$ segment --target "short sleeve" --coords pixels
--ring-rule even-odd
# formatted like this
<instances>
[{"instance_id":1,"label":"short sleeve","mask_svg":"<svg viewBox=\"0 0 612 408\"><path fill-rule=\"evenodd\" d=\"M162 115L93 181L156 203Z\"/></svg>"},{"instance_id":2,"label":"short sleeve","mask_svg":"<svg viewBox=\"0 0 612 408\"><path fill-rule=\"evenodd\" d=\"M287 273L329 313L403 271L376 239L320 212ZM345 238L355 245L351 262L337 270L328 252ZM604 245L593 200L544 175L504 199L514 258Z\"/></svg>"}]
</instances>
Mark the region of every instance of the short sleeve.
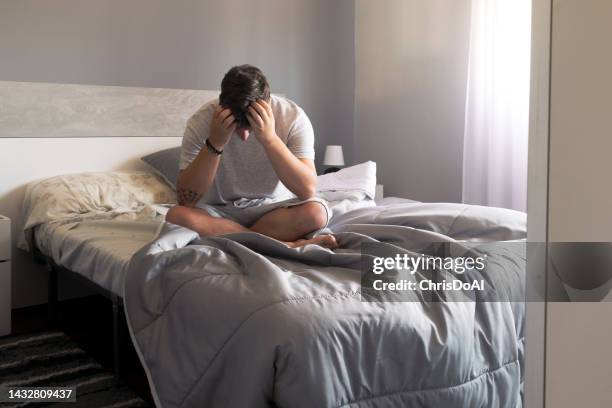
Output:
<instances>
[{"instance_id":1,"label":"short sleeve","mask_svg":"<svg viewBox=\"0 0 612 408\"><path fill-rule=\"evenodd\" d=\"M195 115L188 120L183 137L179 165L179 170L183 170L188 167L191 162L195 159L204 146L206 138L208 137L209 121Z\"/></svg>"},{"instance_id":2,"label":"short sleeve","mask_svg":"<svg viewBox=\"0 0 612 408\"><path fill-rule=\"evenodd\" d=\"M287 140L287 147L297 158L314 160L315 156L315 151L314 146L315 140L313 127L308 117L304 111L300 109L299 113L290 130Z\"/></svg>"}]
</instances>

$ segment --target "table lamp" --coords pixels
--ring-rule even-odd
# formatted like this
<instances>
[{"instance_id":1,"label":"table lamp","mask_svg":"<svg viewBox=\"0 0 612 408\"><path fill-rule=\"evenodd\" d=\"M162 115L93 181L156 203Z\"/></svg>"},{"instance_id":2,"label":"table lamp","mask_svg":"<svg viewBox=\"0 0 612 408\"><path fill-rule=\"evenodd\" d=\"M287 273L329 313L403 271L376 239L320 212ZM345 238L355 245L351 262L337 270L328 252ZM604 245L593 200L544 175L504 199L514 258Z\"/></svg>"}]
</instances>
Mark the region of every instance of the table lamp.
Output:
<instances>
[{"instance_id":1,"label":"table lamp","mask_svg":"<svg viewBox=\"0 0 612 408\"><path fill-rule=\"evenodd\" d=\"M338 145L328 145L326 148L323 164L329 167L323 172L326 174L339 171L341 166L345 166L342 146Z\"/></svg>"}]
</instances>

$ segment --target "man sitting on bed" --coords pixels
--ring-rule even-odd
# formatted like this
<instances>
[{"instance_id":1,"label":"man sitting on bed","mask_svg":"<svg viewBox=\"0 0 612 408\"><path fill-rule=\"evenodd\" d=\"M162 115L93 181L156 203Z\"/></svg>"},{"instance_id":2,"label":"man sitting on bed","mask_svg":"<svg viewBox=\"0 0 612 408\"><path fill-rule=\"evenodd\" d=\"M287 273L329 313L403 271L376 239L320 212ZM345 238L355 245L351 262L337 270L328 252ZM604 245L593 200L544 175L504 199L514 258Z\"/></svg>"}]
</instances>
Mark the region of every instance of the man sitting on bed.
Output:
<instances>
[{"instance_id":1,"label":"man sitting on bed","mask_svg":"<svg viewBox=\"0 0 612 408\"><path fill-rule=\"evenodd\" d=\"M222 80L220 98L206 104L189 119L183 138L177 185L178 205L169 210L166 221L192 229L204 236L209 236L248 231L258 232L281 241L293 248L312 243L331 248L338 247L333 235L321 235L308 239L304 238L327 226L331 212L324 200L315 197L317 178L314 162L314 132L308 117L300 107L290 100L272 95L266 78L258 68L248 65L233 67Z\"/></svg>"}]
</instances>

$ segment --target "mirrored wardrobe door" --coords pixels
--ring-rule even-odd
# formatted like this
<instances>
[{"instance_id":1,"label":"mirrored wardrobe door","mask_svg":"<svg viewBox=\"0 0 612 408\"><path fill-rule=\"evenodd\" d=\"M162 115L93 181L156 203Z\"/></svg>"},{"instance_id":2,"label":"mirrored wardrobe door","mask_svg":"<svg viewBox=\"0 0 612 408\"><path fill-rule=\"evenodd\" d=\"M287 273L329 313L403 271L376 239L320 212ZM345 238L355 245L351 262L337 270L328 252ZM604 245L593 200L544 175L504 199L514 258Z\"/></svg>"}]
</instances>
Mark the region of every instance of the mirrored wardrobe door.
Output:
<instances>
[{"instance_id":1,"label":"mirrored wardrobe door","mask_svg":"<svg viewBox=\"0 0 612 408\"><path fill-rule=\"evenodd\" d=\"M552 20L548 206L548 239L549 243L548 298L546 317L546 407L612 407L612 334L611 271L610 260L612 236L612 190L609 185L612 174L612 78L612 48L609 41L612 36L612 2L595 0L554 0L552 6Z\"/></svg>"},{"instance_id":2,"label":"mirrored wardrobe door","mask_svg":"<svg viewBox=\"0 0 612 408\"><path fill-rule=\"evenodd\" d=\"M530 115L528 166L528 240L526 298L525 349L525 374L524 393L525 407L544 408L545 359L546 285L546 258L545 245L547 233L548 195L549 102L550 90L550 49L551 27L551 0L532 0L531 72Z\"/></svg>"}]
</instances>

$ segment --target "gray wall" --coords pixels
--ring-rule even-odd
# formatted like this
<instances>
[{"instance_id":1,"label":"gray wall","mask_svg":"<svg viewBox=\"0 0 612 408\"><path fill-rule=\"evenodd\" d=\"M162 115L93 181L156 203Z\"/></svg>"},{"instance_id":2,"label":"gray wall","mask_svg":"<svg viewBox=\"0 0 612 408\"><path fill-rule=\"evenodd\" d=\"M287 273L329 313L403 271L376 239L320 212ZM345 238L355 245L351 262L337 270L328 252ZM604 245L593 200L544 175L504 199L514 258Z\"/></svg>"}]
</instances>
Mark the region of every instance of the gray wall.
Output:
<instances>
[{"instance_id":1,"label":"gray wall","mask_svg":"<svg viewBox=\"0 0 612 408\"><path fill-rule=\"evenodd\" d=\"M385 193L428 201L461 201L462 152L469 29L469 0L383 0L266 0L255 3L242 0L182 0L170 2L159 0L100 1L56 0L52 2L23 1L0 3L0 80L9 80L196 89L218 89L220 78L230 65L248 62L259 66L268 74L274 92L282 93L295 100L309 113L317 133L318 163L327 144L344 144L348 163L369 160L379 162L379 181L385 185Z\"/></svg>"},{"instance_id":2,"label":"gray wall","mask_svg":"<svg viewBox=\"0 0 612 408\"><path fill-rule=\"evenodd\" d=\"M325 144L341 144L352 147L354 95L354 0L269 0L254 2L242 0L182 0L176 1L144 0L83 2L79 0L55 0L51 2L25 0L0 2L0 80L197 89L218 89L221 77L232 64L250 63L261 67L268 76L274 92L284 94L299 103L309 114L317 132L317 153L320 161ZM347 152L350 160L351 148Z\"/></svg>"},{"instance_id":3,"label":"gray wall","mask_svg":"<svg viewBox=\"0 0 612 408\"><path fill-rule=\"evenodd\" d=\"M356 0L356 21L355 158L360 161L371 159L378 163L379 183L385 184L385 195L401 196L423 201L443 201L460 202L462 198L462 159L469 38L470 0L386 0L382 1Z\"/></svg>"},{"instance_id":4,"label":"gray wall","mask_svg":"<svg viewBox=\"0 0 612 408\"><path fill-rule=\"evenodd\" d=\"M317 162L322 161L325 144L341 144L347 147L347 157L350 163L353 140L354 84L354 0L264 0L255 2L244 0L179 0L173 1L151 0L99 0L91 2L76 0L55 0L51 2L22 0L0 2L0 81L20 81L192 89L219 89L221 78L231 65L250 63L261 67L267 75L274 92L284 94L301 105L310 116L317 134ZM44 273L25 275L21 267L14 283L13 306L20 307L45 301ZM36 285L26 285L31 276ZM12 139L2 139L8 144Z\"/></svg>"},{"instance_id":5,"label":"gray wall","mask_svg":"<svg viewBox=\"0 0 612 408\"><path fill-rule=\"evenodd\" d=\"M74 0L55 0L51 2L22 0L0 2L0 80L194 89L218 89L221 77L230 66L247 62L260 66L268 76L274 92L282 93L298 102L310 115L317 133L317 155L319 164L326 144L343 144L348 164L373 159L379 164L379 182L385 185L385 194L427 201L461 201L463 133L469 38L470 0L381 0L264 0L253 2L242 0L179 0L170 2L159 0L100 0L93 2Z\"/></svg>"}]
</instances>

